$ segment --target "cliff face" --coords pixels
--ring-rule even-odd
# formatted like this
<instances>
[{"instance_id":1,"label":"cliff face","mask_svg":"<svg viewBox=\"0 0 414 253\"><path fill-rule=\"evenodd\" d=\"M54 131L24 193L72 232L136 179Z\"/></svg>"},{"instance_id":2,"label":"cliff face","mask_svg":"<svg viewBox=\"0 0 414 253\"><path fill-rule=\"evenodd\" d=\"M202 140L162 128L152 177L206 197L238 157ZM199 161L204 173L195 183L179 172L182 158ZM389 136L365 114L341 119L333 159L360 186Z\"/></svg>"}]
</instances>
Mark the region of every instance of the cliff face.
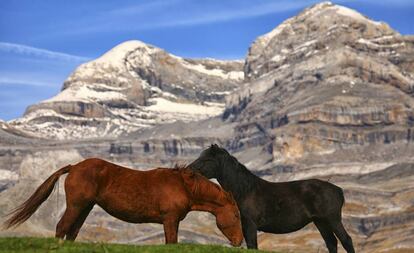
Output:
<instances>
[{"instance_id":1,"label":"cliff face","mask_svg":"<svg viewBox=\"0 0 414 253\"><path fill-rule=\"evenodd\" d=\"M414 179L414 109L414 37L400 35L384 23L373 21L355 11L329 3L320 3L287 20L270 32L258 38L251 46L244 64L238 61L192 60L171 55L160 49L136 41L123 43L98 59L80 66L65 82L62 91L55 97L28 108L25 117L11 122L0 122L0 216L25 199L47 177L62 166L90 157L98 157L131 167L144 169L190 162L212 143L217 143L227 149L256 174L270 181L285 181L312 178L324 179L343 187L345 192L344 223L354 239L357 252L411 252L414 248L411 238L414 227L413 207L414 195L412 183ZM162 227L157 225L133 225L118 221L96 208L88 219L80 235L80 239L140 243L162 243ZM298 232L284 235L259 234L259 246L265 249L301 252L325 252L324 243L314 226L310 225ZM6 234L52 235L56 223L64 209L62 183L59 191L54 193L37 214L18 230L0 232ZM180 240L186 242L225 243L211 215L195 213L182 222Z\"/></svg>"}]
</instances>

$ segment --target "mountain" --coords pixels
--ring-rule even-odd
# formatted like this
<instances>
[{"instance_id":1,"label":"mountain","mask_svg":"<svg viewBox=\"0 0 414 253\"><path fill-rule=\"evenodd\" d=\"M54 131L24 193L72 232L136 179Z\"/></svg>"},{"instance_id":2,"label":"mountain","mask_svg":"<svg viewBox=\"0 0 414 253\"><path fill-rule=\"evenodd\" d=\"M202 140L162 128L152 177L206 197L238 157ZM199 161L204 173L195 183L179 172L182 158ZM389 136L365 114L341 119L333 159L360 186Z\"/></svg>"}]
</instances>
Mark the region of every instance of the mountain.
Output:
<instances>
[{"instance_id":1,"label":"mountain","mask_svg":"<svg viewBox=\"0 0 414 253\"><path fill-rule=\"evenodd\" d=\"M257 141L259 136L263 139L270 135L274 160L293 160L304 157L309 153L333 153L339 149L375 145L384 146L391 143L408 143L413 141L412 128L414 124L414 54L414 38L410 36L402 36L383 23L375 22L348 8L327 3L321 3L284 22L274 30L258 38L249 49L244 70L249 81L241 88L229 95L224 119L238 122L238 139L244 139L239 145L248 145Z\"/></svg>"},{"instance_id":2,"label":"mountain","mask_svg":"<svg viewBox=\"0 0 414 253\"><path fill-rule=\"evenodd\" d=\"M224 104L224 96L236 88L244 78L242 70L244 64L240 61L221 61L210 59L186 59L172 55L159 48L137 41L127 41L117 46L97 59L79 66L65 81L61 92L54 97L31 106L27 109L23 117L9 123L18 129L45 138L63 139L74 138L90 138L104 136L118 136L138 129L179 120L185 121L196 120L218 115L222 112Z\"/></svg>"},{"instance_id":3,"label":"mountain","mask_svg":"<svg viewBox=\"0 0 414 253\"><path fill-rule=\"evenodd\" d=\"M267 180L278 181L318 178L332 182L344 188L346 201L343 217L346 228L351 232L357 252L413 252L414 244L411 238L414 231L414 189L412 183L414 179L413 135L414 117L414 36L403 36L382 22L374 21L349 8L325 2L310 7L284 22L268 33L256 39L249 49L244 62L184 59L138 41L123 43L98 59L80 66L66 81L61 92L55 97L30 107L22 118L9 122L2 122L0 132L0 185L0 215L20 203L44 180L57 169L85 158L96 156L130 167L144 169L190 162L212 143L217 143L226 148L252 171ZM162 243L162 226L126 224L108 216L97 207L88 219L80 235L80 239L140 243ZM297 232L283 235L259 233L259 248L298 252L326 252L323 241L313 224ZM1 231L0 234L52 235L56 223L64 209L63 183L33 218L15 231ZM191 213L181 224L181 242L225 243L210 214Z\"/></svg>"}]
</instances>

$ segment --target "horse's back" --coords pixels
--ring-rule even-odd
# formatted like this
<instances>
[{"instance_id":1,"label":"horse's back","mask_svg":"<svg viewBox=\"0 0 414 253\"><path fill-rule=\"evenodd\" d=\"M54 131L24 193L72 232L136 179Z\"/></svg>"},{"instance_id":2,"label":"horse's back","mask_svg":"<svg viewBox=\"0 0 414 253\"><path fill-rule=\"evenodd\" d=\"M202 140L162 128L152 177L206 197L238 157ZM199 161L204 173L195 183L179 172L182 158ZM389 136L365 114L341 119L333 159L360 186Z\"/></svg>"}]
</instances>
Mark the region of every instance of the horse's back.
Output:
<instances>
[{"instance_id":1,"label":"horse's back","mask_svg":"<svg viewBox=\"0 0 414 253\"><path fill-rule=\"evenodd\" d=\"M67 197L73 201L90 201L96 203L109 213L118 218L130 222L161 222L162 213L168 212L174 209L184 210L189 203L187 192L183 184L181 177L171 169L164 169L160 168L146 171L135 170L127 168L96 158L91 158L83 161L73 166L66 180L65 186Z\"/></svg>"},{"instance_id":2,"label":"horse's back","mask_svg":"<svg viewBox=\"0 0 414 253\"><path fill-rule=\"evenodd\" d=\"M343 190L339 187L329 182L317 179L309 179L305 180L300 180L287 182L273 183L269 183L265 192L268 197L276 199L280 202L282 207L288 205L292 205L292 208L300 208L306 211L310 216L316 216L327 212L338 213L341 209L344 203L344 199Z\"/></svg>"},{"instance_id":3,"label":"horse's back","mask_svg":"<svg viewBox=\"0 0 414 253\"><path fill-rule=\"evenodd\" d=\"M155 188L158 185L167 185L173 181L176 185L181 178L176 171L166 168L157 168L144 171L128 168L97 158L88 158L71 167L67 180L73 181L73 183L79 183L86 182L94 185L99 188L104 188L108 185L120 184L125 186L126 183L150 187L152 184Z\"/></svg>"},{"instance_id":4,"label":"horse's back","mask_svg":"<svg viewBox=\"0 0 414 253\"><path fill-rule=\"evenodd\" d=\"M286 182L270 183L271 187L279 191L288 191L292 193L302 194L309 194L325 192L331 194L338 196L343 194L343 189L329 182L318 179L307 179L305 180L299 180Z\"/></svg>"},{"instance_id":5,"label":"horse's back","mask_svg":"<svg viewBox=\"0 0 414 253\"><path fill-rule=\"evenodd\" d=\"M299 183L303 193L306 194L317 194L321 195L321 193L324 198L339 200L337 201L342 202L344 201L343 196L343 191L340 187L329 182L317 179L311 179L307 180L304 180L300 183Z\"/></svg>"},{"instance_id":6,"label":"horse's back","mask_svg":"<svg viewBox=\"0 0 414 253\"><path fill-rule=\"evenodd\" d=\"M303 180L291 182L293 187L297 188L298 195L305 204L308 211L312 217L324 217L332 215L336 215L340 214L341 209L344 203L344 197L343 190L339 187L329 182L317 179L311 179L307 180Z\"/></svg>"}]
</instances>

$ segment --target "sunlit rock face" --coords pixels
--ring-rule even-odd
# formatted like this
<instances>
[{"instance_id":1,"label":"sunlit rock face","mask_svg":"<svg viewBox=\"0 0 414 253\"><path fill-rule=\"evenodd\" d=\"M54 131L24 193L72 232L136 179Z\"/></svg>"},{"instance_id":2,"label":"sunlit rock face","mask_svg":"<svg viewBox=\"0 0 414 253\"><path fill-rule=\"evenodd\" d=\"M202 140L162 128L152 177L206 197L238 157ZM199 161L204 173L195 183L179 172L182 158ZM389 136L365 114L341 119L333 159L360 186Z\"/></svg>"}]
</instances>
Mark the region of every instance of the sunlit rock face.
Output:
<instances>
[{"instance_id":1,"label":"sunlit rock face","mask_svg":"<svg viewBox=\"0 0 414 253\"><path fill-rule=\"evenodd\" d=\"M326 2L308 8L259 38L251 45L244 63L237 61L225 62L208 59L190 60L171 55L160 49L135 41L123 43L98 59L80 66L65 82L62 91L55 97L28 108L26 116L11 122L0 122L0 217L27 198L43 180L60 167L90 157L99 157L129 167L143 169L189 163L213 142L226 148L259 177L276 182L312 178L327 180L344 188L346 203L343 210L343 221L354 240L356 252L383 253L412 252L414 248L412 237L414 226L413 206L414 156L414 117L413 112L414 58L413 37L400 35L384 23L371 20L355 11ZM81 231L79 239L84 240L147 244L163 242L162 226L151 224L128 224L112 218L99 208L95 208ZM321 237L312 224L297 232L280 235L259 233L259 247L268 250L296 252L327 252ZM64 209L63 179L58 190L28 223L14 231L0 231L1 235L53 235L55 226ZM192 212L180 225L180 242L227 243L216 227L213 215Z\"/></svg>"}]
</instances>

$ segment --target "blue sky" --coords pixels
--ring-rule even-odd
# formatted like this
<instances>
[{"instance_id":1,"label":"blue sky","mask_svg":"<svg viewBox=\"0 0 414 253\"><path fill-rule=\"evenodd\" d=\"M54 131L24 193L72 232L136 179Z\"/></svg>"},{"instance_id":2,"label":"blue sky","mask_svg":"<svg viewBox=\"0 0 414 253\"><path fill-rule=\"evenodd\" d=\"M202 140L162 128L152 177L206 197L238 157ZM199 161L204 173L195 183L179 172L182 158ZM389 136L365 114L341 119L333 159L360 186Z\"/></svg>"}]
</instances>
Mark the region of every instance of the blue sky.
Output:
<instances>
[{"instance_id":1,"label":"blue sky","mask_svg":"<svg viewBox=\"0 0 414 253\"><path fill-rule=\"evenodd\" d=\"M179 56L200 58L205 57L224 59L242 59L246 54L249 46L256 37L271 30L286 19L298 13L304 8L320 1L306 0L207 0L203 1L187 0L118 1L50 0L37 1L33 0L0 0L0 119L9 120L21 116L27 106L48 98L59 92L65 79L81 63L97 57L123 41L137 39L162 48ZM362 1L352 0L332 1L354 9L373 19L385 21L402 34L414 34L414 0L368 0Z\"/></svg>"}]
</instances>

